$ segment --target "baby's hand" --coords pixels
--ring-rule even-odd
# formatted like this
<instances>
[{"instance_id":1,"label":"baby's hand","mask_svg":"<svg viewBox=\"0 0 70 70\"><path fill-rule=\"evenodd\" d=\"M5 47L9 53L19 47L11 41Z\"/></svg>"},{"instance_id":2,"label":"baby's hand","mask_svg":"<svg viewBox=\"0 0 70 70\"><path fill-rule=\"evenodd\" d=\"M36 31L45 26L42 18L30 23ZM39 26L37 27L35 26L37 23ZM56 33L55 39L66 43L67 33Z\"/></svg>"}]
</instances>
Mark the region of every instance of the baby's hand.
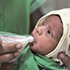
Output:
<instances>
[{"instance_id":1,"label":"baby's hand","mask_svg":"<svg viewBox=\"0 0 70 70\"><path fill-rule=\"evenodd\" d=\"M5 62L7 62L17 57L18 55L19 57L20 52L18 51L22 48L22 44L20 43L2 43L2 39L0 37L0 62L1 64Z\"/></svg>"}]
</instances>

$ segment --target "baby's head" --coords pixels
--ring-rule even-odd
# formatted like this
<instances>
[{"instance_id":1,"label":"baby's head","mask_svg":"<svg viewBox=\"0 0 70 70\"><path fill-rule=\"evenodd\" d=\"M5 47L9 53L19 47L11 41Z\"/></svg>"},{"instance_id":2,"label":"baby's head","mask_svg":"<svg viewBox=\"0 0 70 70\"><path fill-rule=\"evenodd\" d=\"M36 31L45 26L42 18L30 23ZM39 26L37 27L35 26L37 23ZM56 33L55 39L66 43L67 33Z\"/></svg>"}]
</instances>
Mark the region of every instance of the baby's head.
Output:
<instances>
[{"instance_id":1,"label":"baby's head","mask_svg":"<svg viewBox=\"0 0 70 70\"><path fill-rule=\"evenodd\" d=\"M70 9L63 9L61 10L53 11L49 13L41 18L39 20L35 28L32 33L33 38L34 36L35 41L34 42L30 44L32 50L41 54L44 55L49 58L52 57L52 59L57 59L58 61L57 56L57 54L60 52L64 52L68 54L69 56L70 54L70 49L69 51L68 47L70 44L70 26L69 28L70 24L70 18L69 20L70 16Z\"/></svg>"},{"instance_id":2,"label":"baby's head","mask_svg":"<svg viewBox=\"0 0 70 70\"><path fill-rule=\"evenodd\" d=\"M41 54L45 55L49 53L56 48L57 45L62 35L63 30L63 26L61 21L59 17L60 16L54 15L50 15L52 16L47 17L42 24L40 24L33 30L32 34L35 40L32 44L31 47L32 50Z\"/></svg>"}]
</instances>

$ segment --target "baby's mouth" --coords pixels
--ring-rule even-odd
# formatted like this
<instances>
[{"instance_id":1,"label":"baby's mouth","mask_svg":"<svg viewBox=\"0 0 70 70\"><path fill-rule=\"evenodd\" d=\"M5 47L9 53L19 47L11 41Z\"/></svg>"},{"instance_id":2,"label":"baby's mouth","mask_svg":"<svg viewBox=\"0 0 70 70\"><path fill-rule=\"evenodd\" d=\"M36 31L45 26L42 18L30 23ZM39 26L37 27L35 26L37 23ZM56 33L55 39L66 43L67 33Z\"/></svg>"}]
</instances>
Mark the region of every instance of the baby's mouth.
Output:
<instances>
[{"instance_id":1,"label":"baby's mouth","mask_svg":"<svg viewBox=\"0 0 70 70\"><path fill-rule=\"evenodd\" d=\"M30 45L31 47L34 46L35 42L36 43L35 39L34 41L30 43Z\"/></svg>"},{"instance_id":2,"label":"baby's mouth","mask_svg":"<svg viewBox=\"0 0 70 70\"><path fill-rule=\"evenodd\" d=\"M31 48L34 44L34 42L31 42L30 45Z\"/></svg>"}]
</instances>

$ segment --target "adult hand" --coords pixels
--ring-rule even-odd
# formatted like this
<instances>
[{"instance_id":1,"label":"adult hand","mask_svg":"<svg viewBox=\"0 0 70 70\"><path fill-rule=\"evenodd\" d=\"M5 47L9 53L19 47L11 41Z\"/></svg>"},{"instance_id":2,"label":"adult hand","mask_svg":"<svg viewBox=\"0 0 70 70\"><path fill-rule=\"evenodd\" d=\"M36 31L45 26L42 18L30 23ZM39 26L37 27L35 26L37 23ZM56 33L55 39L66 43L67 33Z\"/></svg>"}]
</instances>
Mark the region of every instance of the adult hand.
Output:
<instances>
[{"instance_id":1,"label":"adult hand","mask_svg":"<svg viewBox=\"0 0 70 70\"><path fill-rule=\"evenodd\" d=\"M7 63L2 63L0 69L1 70L11 70L14 63L15 62L8 62L10 63L5 62Z\"/></svg>"},{"instance_id":2,"label":"adult hand","mask_svg":"<svg viewBox=\"0 0 70 70\"><path fill-rule=\"evenodd\" d=\"M0 39L0 62L1 64L5 62L9 61L14 58L18 56L20 54L19 50L22 48L22 44L20 43L4 43L3 44L2 39Z\"/></svg>"},{"instance_id":3,"label":"adult hand","mask_svg":"<svg viewBox=\"0 0 70 70\"><path fill-rule=\"evenodd\" d=\"M67 69L65 70L70 70L70 57L65 54L65 53L62 52L58 54L58 58L66 65Z\"/></svg>"}]
</instances>

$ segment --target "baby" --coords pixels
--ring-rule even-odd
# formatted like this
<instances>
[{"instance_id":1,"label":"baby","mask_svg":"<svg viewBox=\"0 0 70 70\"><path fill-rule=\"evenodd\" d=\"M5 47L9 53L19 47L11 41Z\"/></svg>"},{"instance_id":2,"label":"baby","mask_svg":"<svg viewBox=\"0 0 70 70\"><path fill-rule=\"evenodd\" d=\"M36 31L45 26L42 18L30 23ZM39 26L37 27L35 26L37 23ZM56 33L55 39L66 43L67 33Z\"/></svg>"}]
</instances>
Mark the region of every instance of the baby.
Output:
<instances>
[{"instance_id":1,"label":"baby","mask_svg":"<svg viewBox=\"0 0 70 70\"><path fill-rule=\"evenodd\" d=\"M44 55L48 54L53 51L56 47L63 33L63 26L61 21L59 17L60 16L54 15L50 15L52 16L47 17L44 22L40 24L33 30L32 35L34 38L34 42L31 43L30 46L32 50L41 54Z\"/></svg>"},{"instance_id":2,"label":"baby","mask_svg":"<svg viewBox=\"0 0 70 70\"><path fill-rule=\"evenodd\" d=\"M59 52L64 52L68 55L70 56L70 45L69 47L70 43L70 18L69 20L70 16L70 9L64 9L57 11L53 11L49 13L41 18L40 19L37 24L35 28L32 33L33 38L34 36L35 41L30 44L31 50L32 50L46 56L46 57L51 58L56 61L60 61L61 62L57 57L57 56Z\"/></svg>"},{"instance_id":3,"label":"baby","mask_svg":"<svg viewBox=\"0 0 70 70\"><path fill-rule=\"evenodd\" d=\"M39 20L35 28L31 34L34 38L34 41L32 43L31 42L29 46L28 44L26 48L25 46L25 48L22 52L19 58L18 59L16 64L14 65L13 70L17 70L19 66L19 70L24 70L22 69L27 70L64 70L65 68L65 67L57 57L58 53L60 52L64 52L68 55L70 56L70 45L69 47L70 43L70 9L64 9L60 10L52 11L41 18ZM62 65L59 64L61 63Z\"/></svg>"}]
</instances>

